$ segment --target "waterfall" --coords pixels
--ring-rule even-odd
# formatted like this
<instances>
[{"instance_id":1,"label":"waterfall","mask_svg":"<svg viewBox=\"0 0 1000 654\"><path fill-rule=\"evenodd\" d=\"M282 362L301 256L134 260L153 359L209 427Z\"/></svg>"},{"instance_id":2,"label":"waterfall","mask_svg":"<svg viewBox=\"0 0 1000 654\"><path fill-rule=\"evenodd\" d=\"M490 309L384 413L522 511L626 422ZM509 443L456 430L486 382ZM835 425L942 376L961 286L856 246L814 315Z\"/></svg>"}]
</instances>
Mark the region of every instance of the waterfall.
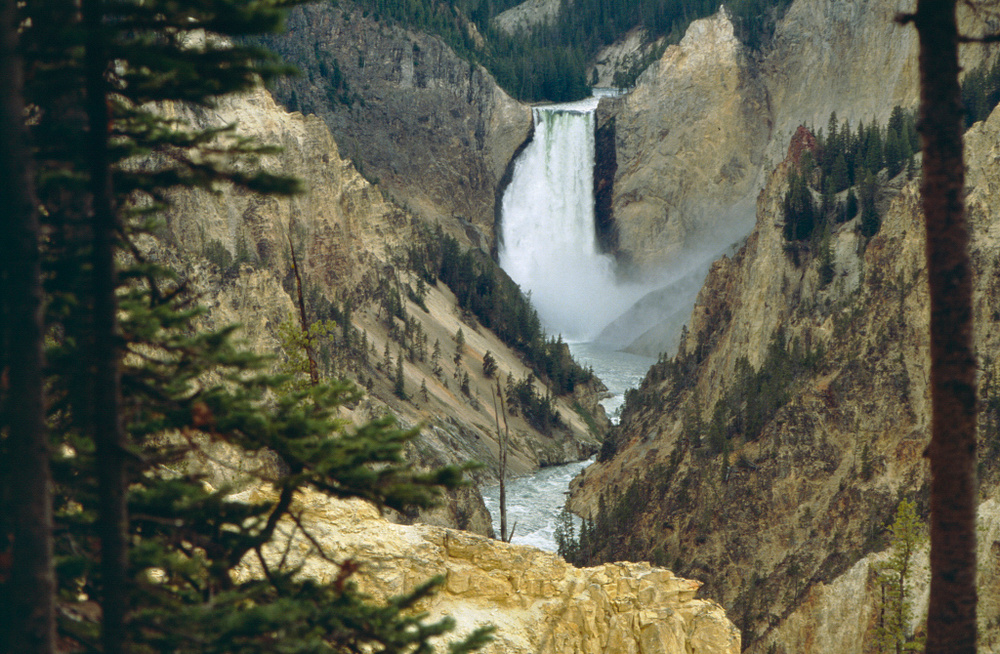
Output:
<instances>
[{"instance_id":1,"label":"waterfall","mask_svg":"<svg viewBox=\"0 0 1000 654\"><path fill-rule=\"evenodd\" d=\"M575 342L592 340L603 327L620 315L648 290L647 286L623 285L616 283L613 257L599 253L595 232L593 187L595 114L597 97L579 102L534 108L535 133L533 139L516 160L511 181L503 196L500 265L531 298L543 324L549 332Z\"/></svg>"}]
</instances>

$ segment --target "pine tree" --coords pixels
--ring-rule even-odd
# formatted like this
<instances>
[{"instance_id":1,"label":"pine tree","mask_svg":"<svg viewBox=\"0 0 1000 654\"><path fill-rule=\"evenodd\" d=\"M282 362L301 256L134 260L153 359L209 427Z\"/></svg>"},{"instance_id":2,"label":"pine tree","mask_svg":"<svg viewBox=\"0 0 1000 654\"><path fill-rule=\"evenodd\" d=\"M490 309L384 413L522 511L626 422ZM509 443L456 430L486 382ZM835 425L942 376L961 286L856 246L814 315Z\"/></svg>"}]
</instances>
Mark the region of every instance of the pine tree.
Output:
<instances>
[{"instance_id":1,"label":"pine tree","mask_svg":"<svg viewBox=\"0 0 1000 654\"><path fill-rule=\"evenodd\" d=\"M800 241L809 239L817 224L817 210L813 201L812 194L804 177L798 174L792 174L789 180L789 188L785 196L783 206L785 226L784 225L784 234L787 241Z\"/></svg>"},{"instance_id":2,"label":"pine tree","mask_svg":"<svg viewBox=\"0 0 1000 654\"><path fill-rule=\"evenodd\" d=\"M25 59L33 72L24 96L36 109L30 126L38 195L48 237L42 245L47 289L49 428L58 440L50 468L55 482L54 513L61 536L55 544L60 602L95 597L100 609L98 619L60 621L60 645L67 650L198 652L272 651L277 634L287 652L426 649L427 639L444 633L450 622L427 623L420 614L405 614L431 590L432 583L382 606L369 603L350 583L352 567L345 565L333 584L302 579L286 560L269 560L262 552L294 512L294 497L307 488L341 498L358 497L399 509L430 504L439 486L453 487L461 474L455 468L417 475L402 461L402 448L416 433L400 431L387 419L349 429L338 419L338 408L361 397L351 384L340 382L283 389L289 375L271 375L263 359L238 350L231 342L232 328L209 332L194 323L200 313L187 285L172 272L146 258L134 237L156 226L153 218L172 190L231 182L251 191L293 192L296 182L260 172L251 160L233 161L271 151L236 135L231 128L199 130L154 111L170 100L209 107L218 96L248 89L284 70L262 51L238 38L278 27L285 0L248 4L238 0L114 2L95 0L37 0L17 6ZM269 451L277 463L268 476L274 495L236 502L227 488L211 489L183 463L211 439L249 453ZM36 626L14 621L4 601L0 649L35 639ZM34 338L4 328L1 370L18 361L11 353L36 347ZM11 471L3 467L0 549L10 541ZM264 578L238 581L232 570L249 556L258 559ZM54 592L43 584L31 610L44 614ZM481 645L486 634L481 630L457 647L460 652ZM18 579L0 578L0 597L11 597ZM0 431L12 434L6 409ZM41 374L41 362L34 362L25 373ZM3 393L4 410L15 396Z\"/></svg>"},{"instance_id":3,"label":"pine tree","mask_svg":"<svg viewBox=\"0 0 1000 654\"><path fill-rule=\"evenodd\" d=\"M454 353L453 361L456 367L460 365L462 360L465 343L465 339L463 331L461 327L459 327L454 338L455 344L455 355Z\"/></svg>"},{"instance_id":4,"label":"pine tree","mask_svg":"<svg viewBox=\"0 0 1000 654\"><path fill-rule=\"evenodd\" d=\"M875 177L870 173L866 173L863 179L859 184L859 200L861 215L859 230L862 236L866 238L870 238L879 232L881 224L881 218L878 213L876 205L876 201L877 185Z\"/></svg>"},{"instance_id":5,"label":"pine tree","mask_svg":"<svg viewBox=\"0 0 1000 654\"><path fill-rule=\"evenodd\" d=\"M496 374L498 367L496 360L488 350L484 355L483 360L483 374L487 379L491 379Z\"/></svg>"},{"instance_id":6,"label":"pine tree","mask_svg":"<svg viewBox=\"0 0 1000 654\"><path fill-rule=\"evenodd\" d=\"M390 342L387 338L384 349L383 354L382 363L383 369L387 375L391 374L393 363L390 347Z\"/></svg>"},{"instance_id":7,"label":"pine tree","mask_svg":"<svg viewBox=\"0 0 1000 654\"><path fill-rule=\"evenodd\" d=\"M977 366L973 335L972 262L969 250L969 231L964 206L964 172L958 46L961 40L954 0L917 0L916 13L903 17L915 25L920 41L919 63L921 91L920 128L923 156L921 195L926 227L925 252L930 311L930 367L929 384L932 408L931 441L928 450L931 471L930 506L931 575L927 627L927 654L974 654L977 644L976 535L977 497Z\"/></svg>"},{"instance_id":8,"label":"pine tree","mask_svg":"<svg viewBox=\"0 0 1000 654\"><path fill-rule=\"evenodd\" d=\"M440 379L443 373L443 369L440 363L441 351L440 340L436 338L431 357L431 365L433 374L439 379Z\"/></svg>"},{"instance_id":9,"label":"pine tree","mask_svg":"<svg viewBox=\"0 0 1000 654\"><path fill-rule=\"evenodd\" d=\"M913 581L912 574L913 555L924 539L923 526L917 517L915 503L905 500L899 504L891 530L891 554L889 559L876 567L877 578L882 588L882 604L874 645L876 651L886 654L900 654L904 651L923 651L923 639L914 639L909 627L912 617L912 601L907 594L907 587Z\"/></svg>"},{"instance_id":10,"label":"pine tree","mask_svg":"<svg viewBox=\"0 0 1000 654\"><path fill-rule=\"evenodd\" d=\"M507 409L511 416L517 416L518 414L517 408L518 402L516 387L512 373L508 372L505 385L505 394L507 402Z\"/></svg>"},{"instance_id":11,"label":"pine tree","mask_svg":"<svg viewBox=\"0 0 1000 654\"><path fill-rule=\"evenodd\" d=\"M564 506L558 517L554 534L554 539L557 546L557 553L569 562L573 562L576 559L580 545L575 536L575 532L573 522L573 517L568 508Z\"/></svg>"},{"instance_id":12,"label":"pine tree","mask_svg":"<svg viewBox=\"0 0 1000 654\"><path fill-rule=\"evenodd\" d=\"M404 366L402 352L397 357L397 362L394 380L394 394L401 399L407 399L407 395L405 391Z\"/></svg>"},{"instance_id":13,"label":"pine tree","mask_svg":"<svg viewBox=\"0 0 1000 654\"><path fill-rule=\"evenodd\" d=\"M55 607L54 603L52 487L45 413L41 262L40 249L42 238L26 125L22 65L18 50L18 19L14 0L0 1L0 144L0 203L5 215L0 221L0 334L0 508L0 555L10 546L6 598L0 605L0 640L11 652L51 653L55 648Z\"/></svg>"}]
</instances>

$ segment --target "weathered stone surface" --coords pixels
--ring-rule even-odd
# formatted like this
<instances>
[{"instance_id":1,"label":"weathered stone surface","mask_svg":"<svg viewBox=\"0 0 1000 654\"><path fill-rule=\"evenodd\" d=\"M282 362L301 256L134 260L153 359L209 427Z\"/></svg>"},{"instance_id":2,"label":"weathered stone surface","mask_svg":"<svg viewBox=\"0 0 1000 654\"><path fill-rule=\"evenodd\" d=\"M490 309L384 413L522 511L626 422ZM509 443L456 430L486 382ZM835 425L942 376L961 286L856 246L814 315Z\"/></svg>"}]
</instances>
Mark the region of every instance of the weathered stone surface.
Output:
<instances>
[{"instance_id":1,"label":"weathered stone surface","mask_svg":"<svg viewBox=\"0 0 1000 654\"><path fill-rule=\"evenodd\" d=\"M875 564L888 558L888 551L864 557L847 571L828 584L819 583L810 588L804 600L768 635L748 650L754 654L772 651L779 653L813 654L858 653L870 651L881 604L881 589L876 580ZM996 591L1000 580L1000 505L994 497L981 503L978 510L977 539L979 602L979 651L996 652L1000 643L1000 625L990 616L995 616L1000 597ZM907 596L914 610L907 628L911 634L925 632L929 585L928 545L925 540L914 554L907 583Z\"/></svg>"},{"instance_id":2,"label":"weathered stone surface","mask_svg":"<svg viewBox=\"0 0 1000 654\"><path fill-rule=\"evenodd\" d=\"M896 22L897 15L913 9L909 0L795 0L777 25L773 41L762 52L750 51L738 42L723 9L712 18L693 22L680 45L667 48L662 58L643 74L627 98L602 102L601 123L616 122L619 169L615 178L613 212L619 238L617 254L622 261L643 272L680 268L695 269L747 234L754 225L754 199L766 183L770 170L784 158L788 142L800 125L824 129L832 112L855 127L876 120L884 126L893 107L915 108L918 94L916 30ZM668 319L633 348L641 353L672 352L678 326ZM964 34L979 34L996 30L997 16L963 7L960 20ZM989 54L984 48L964 48L963 65L968 71Z\"/></svg>"},{"instance_id":3,"label":"weathered stone surface","mask_svg":"<svg viewBox=\"0 0 1000 654\"><path fill-rule=\"evenodd\" d=\"M761 65L761 73L766 80L774 128L770 140L766 160L769 167L781 159L794 131L801 123L818 129L826 126L831 112L836 112L839 120L848 119L855 128L859 122L869 123L874 119L884 126L894 105L909 109L915 107L918 93L916 32L912 27L899 24L895 19L898 14L913 10L912 4L906 0L799 0L791 5L776 29L774 43Z\"/></svg>"},{"instance_id":4,"label":"weathered stone surface","mask_svg":"<svg viewBox=\"0 0 1000 654\"><path fill-rule=\"evenodd\" d=\"M303 76L279 81L275 86L276 95L286 106L323 117L340 146L342 155L360 163L367 178L376 180L408 209L425 218L441 223L461 239L489 251L493 244L494 207L498 185L515 151L528 138L531 128L531 109L507 97L485 69L460 58L438 38L375 21L372 15L344 2L338 7L325 2L295 8L289 16L287 33L268 39L267 45L304 72ZM343 82L333 89L338 76Z\"/></svg>"},{"instance_id":5,"label":"weathered stone surface","mask_svg":"<svg viewBox=\"0 0 1000 654\"><path fill-rule=\"evenodd\" d=\"M663 57L639 78L636 88L625 101L605 102L602 111L617 122L619 155L613 205L620 259L645 274L665 268L676 276L678 269L701 273L709 262L753 228L755 199L773 167L782 160L791 137L799 126L825 127L832 111L855 126L875 119L884 125L893 106L914 108L917 96L915 31L895 22L896 14L912 8L905 1L857 0L796 0L776 26L774 39L763 52L749 51L737 41L723 10L713 18L693 22L680 46L668 48ZM678 287L663 291L662 320L652 325L644 323L628 350L647 355L675 351L680 324L672 309L694 299ZM644 310L648 315L658 303L651 297ZM976 21L969 17L964 21L970 30Z\"/></svg>"},{"instance_id":6,"label":"weathered stone surface","mask_svg":"<svg viewBox=\"0 0 1000 654\"><path fill-rule=\"evenodd\" d=\"M437 527L393 525L380 518L374 508L360 501L338 502L310 494L300 499L307 527L322 546L338 560L350 558L363 563L355 578L361 590L380 600L403 593L435 575L444 575L442 590L418 607L436 617L450 614L457 622L456 634L463 634L488 623L498 627L495 641L484 649L487 654L544 654L587 653L740 654L739 633L716 603L694 598L700 583L676 577L670 571L636 563L617 563L582 569L574 568L554 554ZM305 560L304 575L328 582L335 579L340 569L311 555L312 543L298 536L293 542L290 561ZM245 573L255 574L253 562L247 561ZM281 556L283 544L274 548L272 555Z\"/></svg>"},{"instance_id":7,"label":"weathered stone surface","mask_svg":"<svg viewBox=\"0 0 1000 654\"><path fill-rule=\"evenodd\" d=\"M644 29L638 28L632 30L616 42L601 49L595 58L594 64L588 71L588 80L593 81L595 72L597 81L594 86L613 89L616 72L625 72L636 62L653 48L662 46L662 40L652 43L647 42L648 36Z\"/></svg>"}]
</instances>

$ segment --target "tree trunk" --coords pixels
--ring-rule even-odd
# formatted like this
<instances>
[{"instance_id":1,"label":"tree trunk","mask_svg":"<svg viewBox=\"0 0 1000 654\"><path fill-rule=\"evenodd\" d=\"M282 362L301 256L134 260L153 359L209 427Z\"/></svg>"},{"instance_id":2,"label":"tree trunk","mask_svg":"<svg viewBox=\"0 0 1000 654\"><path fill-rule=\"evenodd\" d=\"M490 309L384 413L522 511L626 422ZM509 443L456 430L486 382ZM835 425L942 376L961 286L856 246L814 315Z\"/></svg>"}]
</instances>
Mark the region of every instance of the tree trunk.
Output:
<instances>
[{"instance_id":1,"label":"tree trunk","mask_svg":"<svg viewBox=\"0 0 1000 654\"><path fill-rule=\"evenodd\" d=\"M98 471L99 530L101 543L101 570L102 640L105 654L120 654L124 651L127 602L127 571L126 442L120 415L120 358L116 295L117 275L114 257L119 233L114 206L108 141L110 116L106 87L107 60L100 0L84 0L82 5L84 25L88 35L85 60L86 108L88 119L88 163L90 182L93 249L93 289L94 333L92 367L94 378L93 425Z\"/></svg>"},{"instance_id":2,"label":"tree trunk","mask_svg":"<svg viewBox=\"0 0 1000 654\"><path fill-rule=\"evenodd\" d=\"M976 651L976 538L975 527L977 491L975 459L976 427L976 365L973 348L972 275L963 200L964 176L957 29L954 0L919 0L914 20L920 39L920 71L921 89L920 128L924 154L922 196L926 225L926 259L930 292L932 431L929 453L932 476L930 529L931 547L931 578L926 651L931 654L968 654Z\"/></svg>"},{"instance_id":3,"label":"tree trunk","mask_svg":"<svg viewBox=\"0 0 1000 654\"><path fill-rule=\"evenodd\" d=\"M54 612L55 580L53 564L51 480L45 418L43 382L43 321L39 242L40 230L33 190L33 174L24 119L22 64L17 52L16 1L0 0L0 144L0 206L6 217L0 221L0 285L3 289L3 327L0 337L0 376L6 374L6 384L0 381L0 396L5 395L6 413L9 420L8 443L9 466L6 493L13 536L10 573L0 626L0 649L7 652L46 653L54 652Z\"/></svg>"}]
</instances>

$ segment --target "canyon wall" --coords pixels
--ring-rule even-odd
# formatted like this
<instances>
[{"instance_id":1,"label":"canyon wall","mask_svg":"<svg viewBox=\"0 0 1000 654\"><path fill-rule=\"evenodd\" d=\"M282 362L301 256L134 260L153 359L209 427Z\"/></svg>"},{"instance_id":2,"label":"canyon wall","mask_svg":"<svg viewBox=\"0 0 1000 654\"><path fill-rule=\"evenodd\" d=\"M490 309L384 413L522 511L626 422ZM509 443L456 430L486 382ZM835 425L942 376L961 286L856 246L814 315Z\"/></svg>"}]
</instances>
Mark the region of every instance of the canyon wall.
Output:
<instances>
[{"instance_id":1,"label":"canyon wall","mask_svg":"<svg viewBox=\"0 0 1000 654\"><path fill-rule=\"evenodd\" d=\"M869 652L880 610L882 589L877 580L877 568L889 558L883 552L866 556L830 583L819 583L810 587L802 602L770 633L747 651L757 654L771 651L800 652ZM977 528L977 557L981 564L978 571L978 585L981 590L978 608L979 652L995 652L1000 646L1000 627L995 619L1000 598L995 590L1000 582L1000 567L994 563L1000 550L1000 504L992 497L979 506ZM912 558L906 586L906 597L914 609L906 626L911 633L924 634L930 579L928 542L924 540L918 547Z\"/></svg>"},{"instance_id":2,"label":"canyon wall","mask_svg":"<svg viewBox=\"0 0 1000 654\"><path fill-rule=\"evenodd\" d=\"M857 218L832 228L828 238L790 244L783 236L783 200L794 163L792 154L774 170L758 200L756 225L740 251L714 263L693 310L676 359L661 359L630 399L614 442L615 456L588 469L575 481L571 504L581 515L596 514L602 492L611 498L635 486L642 498L632 531L646 557L656 551L680 573L706 581L706 595L723 603L751 648L774 647L777 652L846 652L821 639L804 646L803 633L784 625L789 615L817 624L831 619L815 591L848 574L862 557L885 546L886 530L899 499L910 496L926 509L928 473L923 453L929 434L927 299L922 220L917 181L885 180L878 203L883 225L870 240L858 235ZM1000 111L967 133L968 199L975 278L977 340L981 369L980 479L983 497L992 497L997 490L1000 443L995 412L1000 298L995 281L1000 265L1000 241L997 237L1000 166ZM997 558L991 555L981 561L984 575L996 575ZM992 603L995 586L982 591ZM832 270L823 271L825 248Z\"/></svg>"},{"instance_id":3,"label":"canyon wall","mask_svg":"<svg viewBox=\"0 0 1000 654\"><path fill-rule=\"evenodd\" d=\"M618 238L615 248L624 275L661 276L664 290L608 330L605 340L649 356L675 352L681 322L678 307L685 313L695 297L684 275L704 276L710 261L746 236L753 226L755 201L771 169L781 161L790 140L800 125L824 130L832 113L856 129L860 123L885 125L893 106L914 110L918 94L916 30L897 21L897 16L912 9L908 1L850 0L796 0L777 23L773 39L760 50L749 50L734 37L733 26L724 7L714 17L693 22L679 45L668 47L661 59L640 76L633 91L623 98L605 100L599 110L599 122L615 131L617 173L604 221L613 224ZM997 30L998 18L986 9L962 6L962 31L975 35ZM969 46L962 51L966 71L992 55L989 46Z\"/></svg>"},{"instance_id":4,"label":"canyon wall","mask_svg":"<svg viewBox=\"0 0 1000 654\"><path fill-rule=\"evenodd\" d=\"M526 0L519 4L497 15L493 20L493 25L498 29L509 34L514 34L521 31L529 31L536 25L540 23L552 22L558 15L560 8L561 0Z\"/></svg>"},{"instance_id":5,"label":"canyon wall","mask_svg":"<svg viewBox=\"0 0 1000 654\"><path fill-rule=\"evenodd\" d=\"M753 225L754 200L771 168L783 158L785 148L798 126L825 127L832 111L853 124L877 120L884 125L894 105L913 109L917 100L916 31L894 21L897 14L911 9L909 2L797 0L777 24L773 40L760 51L749 50L735 38L731 21L724 8L714 17L693 22L679 45L673 46L639 78L634 90L621 101L608 101L603 111L617 124L619 169L615 182L614 214L621 234L620 252L643 271L654 270L707 244L717 250L747 234Z\"/></svg>"},{"instance_id":6,"label":"canyon wall","mask_svg":"<svg viewBox=\"0 0 1000 654\"><path fill-rule=\"evenodd\" d=\"M733 208L758 189L764 151L771 129L766 87L750 71L751 62L735 36L729 18L723 10L714 17L693 22L679 45L668 47L663 57L642 74L634 89L624 97L602 101L598 118L601 125L614 121L618 168L615 176L612 210L618 233L618 254L624 261L647 273L679 256L690 257L708 235L723 231L734 241L747 232L752 224L752 206Z\"/></svg>"},{"instance_id":7,"label":"canyon wall","mask_svg":"<svg viewBox=\"0 0 1000 654\"><path fill-rule=\"evenodd\" d=\"M450 233L488 252L494 245L495 206L499 185L514 154L531 135L531 109L507 97L484 68L460 58L439 38L397 27L349 4L318 3L293 9L288 19L286 33L266 39L264 44L301 70L303 75L278 81L273 88L277 99L287 107L322 117L340 146L341 156L352 159L369 180L376 181L407 209L425 219L441 223Z\"/></svg>"}]
</instances>

